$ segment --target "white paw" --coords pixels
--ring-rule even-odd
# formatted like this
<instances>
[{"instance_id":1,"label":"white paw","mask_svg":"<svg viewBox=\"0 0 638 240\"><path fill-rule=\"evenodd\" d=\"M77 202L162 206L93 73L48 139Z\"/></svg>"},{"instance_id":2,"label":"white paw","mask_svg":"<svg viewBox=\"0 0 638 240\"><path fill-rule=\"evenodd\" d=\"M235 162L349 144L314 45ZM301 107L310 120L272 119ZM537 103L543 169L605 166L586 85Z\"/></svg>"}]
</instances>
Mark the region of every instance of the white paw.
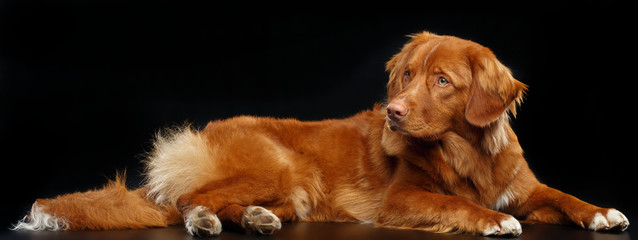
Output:
<instances>
[{"instance_id":1,"label":"white paw","mask_svg":"<svg viewBox=\"0 0 638 240\"><path fill-rule=\"evenodd\" d=\"M202 237L212 236L216 236L220 234L222 230L222 226L220 221L216 215L212 213L209 209L203 206L197 206L187 213L185 217L185 226L190 234L194 236L196 235Z\"/></svg>"},{"instance_id":2,"label":"white paw","mask_svg":"<svg viewBox=\"0 0 638 240\"><path fill-rule=\"evenodd\" d=\"M619 211L614 209L609 209L605 217L600 213L596 213L593 219L589 225L589 229L594 231L609 230L618 230L623 231L627 229L629 225L628 219Z\"/></svg>"},{"instance_id":3,"label":"white paw","mask_svg":"<svg viewBox=\"0 0 638 240\"><path fill-rule=\"evenodd\" d=\"M281 222L279 218L274 214L270 211L262 207L256 206L248 206L245 211L241 221L242 225L247 231L252 232L257 232L263 235L271 235L276 231L281 229Z\"/></svg>"},{"instance_id":4,"label":"white paw","mask_svg":"<svg viewBox=\"0 0 638 240\"><path fill-rule=\"evenodd\" d=\"M512 236L517 236L521 234L522 232L522 228L520 224L514 217L510 216L509 217L501 221L498 225L496 224L493 225L488 227L484 230L482 234L485 236L493 236L491 235L501 236L505 235Z\"/></svg>"}]
</instances>

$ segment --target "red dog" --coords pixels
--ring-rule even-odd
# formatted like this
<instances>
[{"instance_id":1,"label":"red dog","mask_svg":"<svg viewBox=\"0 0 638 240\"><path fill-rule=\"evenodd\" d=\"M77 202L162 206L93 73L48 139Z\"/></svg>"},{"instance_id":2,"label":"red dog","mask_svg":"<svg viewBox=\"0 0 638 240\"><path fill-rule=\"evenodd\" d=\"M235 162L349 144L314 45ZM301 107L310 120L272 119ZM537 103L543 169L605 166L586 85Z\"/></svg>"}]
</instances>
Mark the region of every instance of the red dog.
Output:
<instances>
[{"instance_id":1,"label":"red dog","mask_svg":"<svg viewBox=\"0 0 638 240\"><path fill-rule=\"evenodd\" d=\"M114 229L155 227L184 222L189 233L201 236L218 235L225 224L241 226L250 233L271 234L281 228L281 221L369 222L381 226L419 229L440 232L454 231L484 235L519 235L522 230L517 218L526 221L561 224L573 224L591 230L625 230L630 223L622 213L614 209L596 207L540 183L529 169L516 136L509 124L510 114L516 116L516 107L521 101L527 86L513 78L508 68L501 64L489 49L470 41L423 32L414 36L386 65L390 73L387 107L379 106L346 119L303 122L291 119L240 117L210 123L201 131L185 128L171 130L158 136L147 162L146 185L138 190L127 190L120 178L100 190L63 195L53 199L38 199L29 213L14 229L49 230Z\"/></svg>"}]
</instances>

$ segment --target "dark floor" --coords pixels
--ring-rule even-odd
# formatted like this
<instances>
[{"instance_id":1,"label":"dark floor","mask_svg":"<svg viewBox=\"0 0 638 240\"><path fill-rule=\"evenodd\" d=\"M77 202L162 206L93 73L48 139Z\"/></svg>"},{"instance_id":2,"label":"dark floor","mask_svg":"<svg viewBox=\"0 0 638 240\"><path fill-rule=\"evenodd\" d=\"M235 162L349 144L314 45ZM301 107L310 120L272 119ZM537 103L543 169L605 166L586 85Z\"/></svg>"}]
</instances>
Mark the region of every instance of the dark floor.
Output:
<instances>
[{"instance_id":1,"label":"dark floor","mask_svg":"<svg viewBox=\"0 0 638 240\"><path fill-rule=\"evenodd\" d=\"M404 240L415 239L437 239L441 240L452 239L470 240L475 239L491 239L485 237L456 234L440 234L414 230L405 230L382 228L376 228L369 225L342 223L286 223L280 231L271 236L258 236L241 234L227 231L212 239L223 239L227 240L238 239L276 239L280 240L291 239L299 240L306 239L329 240L337 240L342 239L347 240L364 239L368 240L381 239L400 239ZM5 232L0 235L0 239L7 240L27 239L31 240L54 239L103 239L140 240L147 239L151 240L178 239L199 239L188 235L182 226L174 226L167 228L160 228L140 230L100 231L68 232ZM604 233L592 232L571 227L541 224L529 224L523 223L523 234L516 238L529 240L536 239L548 240L555 239L596 239L613 240L617 239L627 240L631 238L629 232L617 233Z\"/></svg>"}]
</instances>

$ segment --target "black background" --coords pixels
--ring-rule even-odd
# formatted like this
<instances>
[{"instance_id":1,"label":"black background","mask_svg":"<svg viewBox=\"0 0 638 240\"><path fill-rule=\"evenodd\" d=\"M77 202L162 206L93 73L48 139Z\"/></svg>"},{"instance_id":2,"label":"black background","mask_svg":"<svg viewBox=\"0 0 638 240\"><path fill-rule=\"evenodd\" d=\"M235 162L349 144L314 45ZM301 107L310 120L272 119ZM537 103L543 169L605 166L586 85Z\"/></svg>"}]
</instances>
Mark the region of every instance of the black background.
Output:
<instances>
[{"instance_id":1,"label":"black background","mask_svg":"<svg viewBox=\"0 0 638 240\"><path fill-rule=\"evenodd\" d=\"M472 40L490 48L518 79L531 87L516 119L512 121L530 166L541 181L594 204L617 208L627 214L631 221L637 216L635 187L636 133L635 89L636 79L636 2L618 4L556 1L523 5L463 3L414 5L406 2L384 2L373 5L317 4L313 3L257 4L250 3L189 5L180 2L82 1L23 1L0 1L0 188L0 229L5 230L25 213L36 198L51 197L61 193L86 190L101 186L119 170L127 169L131 188L139 185L145 151L150 150L151 140L157 130L186 122L202 128L208 121L240 115L287 117L309 120L346 117L384 101L387 76L383 65L408 39L405 35L425 30Z\"/></svg>"}]
</instances>

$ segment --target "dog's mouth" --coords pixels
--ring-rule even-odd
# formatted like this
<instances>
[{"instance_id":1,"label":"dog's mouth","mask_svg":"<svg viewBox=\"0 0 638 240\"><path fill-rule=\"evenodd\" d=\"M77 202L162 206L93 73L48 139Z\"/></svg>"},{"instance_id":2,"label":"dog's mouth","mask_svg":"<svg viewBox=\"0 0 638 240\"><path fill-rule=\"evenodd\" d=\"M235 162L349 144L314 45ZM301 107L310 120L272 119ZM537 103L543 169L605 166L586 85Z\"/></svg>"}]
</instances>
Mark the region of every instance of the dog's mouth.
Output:
<instances>
[{"instance_id":1,"label":"dog's mouth","mask_svg":"<svg viewBox=\"0 0 638 240\"><path fill-rule=\"evenodd\" d=\"M386 117L386 126L390 131L399 133L406 136L418 138L423 140L430 141L439 139L440 135L441 134L434 134L422 136L419 134L414 134L407 131L403 128L400 125L400 123L388 117Z\"/></svg>"},{"instance_id":2,"label":"dog's mouth","mask_svg":"<svg viewBox=\"0 0 638 240\"><path fill-rule=\"evenodd\" d=\"M423 137L419 137L422 139L427 141L438 140L439 138L439 134L434 134L432 135L428 135Z\"/></svg>"},{"instance_id":3,"label":"dog's mouth","mask_svg":"<svg viewBox=\"0 0 638 240\"><path fill-rule=\"evenodd\" d=\"M393 132L398 132L404 135L408 135L409 136L410 134L402 128L400 126L397 122L393 120L388 117L386 117L386 125L389 130Z\"/></svg>"}]
</instances>

